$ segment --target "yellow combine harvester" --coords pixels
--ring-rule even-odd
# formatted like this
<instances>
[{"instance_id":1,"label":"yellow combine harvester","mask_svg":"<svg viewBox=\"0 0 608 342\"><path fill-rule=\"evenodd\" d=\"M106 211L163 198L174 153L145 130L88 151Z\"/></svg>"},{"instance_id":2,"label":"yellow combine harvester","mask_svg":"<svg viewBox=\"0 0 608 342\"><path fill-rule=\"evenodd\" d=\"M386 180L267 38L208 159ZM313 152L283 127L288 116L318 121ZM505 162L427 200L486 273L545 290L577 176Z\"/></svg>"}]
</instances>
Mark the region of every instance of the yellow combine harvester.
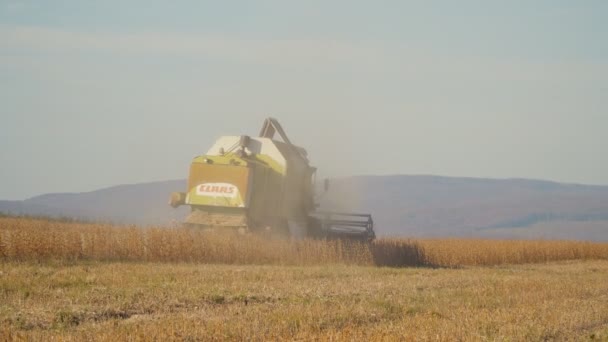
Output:
<instances>
[{"instance_id":1,"label":"yellow combine harvester","mask_svg":"<svg viewBox=\"0 0 608 342\"><path fill-rule=\"evenodd\" d=\"M348 238L372 241L375 237L371 215L365 214L326 212L315 212L317 205L314 200L315 176L316 168L310 166L306 151L300 147L293 145L276 119L267 118L258 137L240 136L221 136L205 155L195 157L190 167L187 193L171 193L170 206L190 205L192 211L184 223L195 226L245 230L253 232L264 232L296 238L312 237L321 238ZM279 135L282 141L274 140L275 133ZM329 184L326 180L324 186L326 192Z\"/></svg>"}]
</instances>

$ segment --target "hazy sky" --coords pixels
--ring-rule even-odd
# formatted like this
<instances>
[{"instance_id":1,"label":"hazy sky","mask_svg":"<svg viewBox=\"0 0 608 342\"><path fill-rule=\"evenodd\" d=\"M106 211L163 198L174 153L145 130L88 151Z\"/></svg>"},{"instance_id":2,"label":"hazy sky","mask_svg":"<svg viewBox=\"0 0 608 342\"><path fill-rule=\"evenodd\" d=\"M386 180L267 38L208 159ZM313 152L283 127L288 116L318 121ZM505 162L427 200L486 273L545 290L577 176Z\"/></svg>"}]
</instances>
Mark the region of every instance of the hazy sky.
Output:
<instances>
[{"instance_id":1,"label":"hazy sky","mask_svg":"<svg viewBox=\"0 0 608 342\"><path fill-rule=\"evenodd\" d=\"M608 1L434 1L360 1L34 1L0 0L0 199L20 199L47 192L86 191L118 184L185 178L191 158L206 151L218 135L257 134L264 117L277 116L294 142L308 149L310 157L324 176L367 174L427 174L500 178L521 177L608 185Z\"/></svg>"}]
</instances>

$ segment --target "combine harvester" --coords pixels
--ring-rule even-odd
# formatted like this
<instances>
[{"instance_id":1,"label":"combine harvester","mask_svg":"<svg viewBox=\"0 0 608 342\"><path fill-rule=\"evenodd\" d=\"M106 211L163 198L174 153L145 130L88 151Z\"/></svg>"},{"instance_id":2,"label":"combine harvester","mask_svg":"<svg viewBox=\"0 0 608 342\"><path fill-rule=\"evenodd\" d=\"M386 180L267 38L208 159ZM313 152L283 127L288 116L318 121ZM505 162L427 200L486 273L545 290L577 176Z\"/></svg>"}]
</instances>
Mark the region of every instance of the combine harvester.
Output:
<instances>
[{"instance_id":1,"label":"combine harvester","mask_svg":"<svg viewBox=\"0 0 608 342\"><path fill-rule=\"evenodd\" d=\"M306 150L291 143L278 121L272 117L265 120L259 137L239 136L221 136L206 154L194 158L190 166L187 193L175 192L171 194L170 206L190 205L191 212L184 222L189 225L219 229L234 230L300 238L339 238L372 241L375 237L372 218L370 214L327 212L318 212L314 197L316 167L310 166ZM273 140L275 133L279 135L282 141ZM324 190L328 190L329 182L325 179Z\"/></svg>"}]
</instances>

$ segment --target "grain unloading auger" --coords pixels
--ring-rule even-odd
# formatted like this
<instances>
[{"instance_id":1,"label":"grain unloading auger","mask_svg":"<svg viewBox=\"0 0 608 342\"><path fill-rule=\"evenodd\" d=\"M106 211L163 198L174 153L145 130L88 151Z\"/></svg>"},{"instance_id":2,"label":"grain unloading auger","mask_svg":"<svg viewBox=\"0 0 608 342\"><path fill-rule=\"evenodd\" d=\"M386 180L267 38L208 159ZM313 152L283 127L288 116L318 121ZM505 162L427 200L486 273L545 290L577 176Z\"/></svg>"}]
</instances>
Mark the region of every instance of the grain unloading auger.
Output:
<instances>
[{"instance_id":1,"label":"grain unloading auger","mask_svg":"<svg viewBox=\"0 0 608 342\"><path fill-rule=\"evenodd\" d=\"M325 212L316 212L317 205L314 200L316 167L310 166L305 149L292 144L281 126L275 118L269 118L264 121L259 137L242 136L223 136L218 139L205 155L194 157L190 167L187 192L171 194L170 206L190 205L191 213L186 219L185 224L207 227L243 230L254 232L263 232L297 238L311 237L320 238L343 238L369 241L375 238L372 216L368 214ZM274 140L277 133L282 141ZM323 189L329 189L327 180Z\"/></svg>"}]
</instances>

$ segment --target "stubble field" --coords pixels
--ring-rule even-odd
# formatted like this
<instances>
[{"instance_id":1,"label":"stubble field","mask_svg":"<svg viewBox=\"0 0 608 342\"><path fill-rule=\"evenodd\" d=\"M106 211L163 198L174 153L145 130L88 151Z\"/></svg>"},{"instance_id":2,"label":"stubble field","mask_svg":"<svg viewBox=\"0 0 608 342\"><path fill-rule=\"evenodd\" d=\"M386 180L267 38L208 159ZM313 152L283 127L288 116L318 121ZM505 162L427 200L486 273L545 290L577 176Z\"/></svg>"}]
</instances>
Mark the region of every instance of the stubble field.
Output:
<instances>
[{"instance_id":1,"label":"stubble field","mask_svg":"<svg viewBox=\"0 0 608 342\"><path fill-rule=\"evenodd\" d=\"M380 240L371 245L352 245L334 242L263 240L253 237L208 235L195 230L123 227L21 218L3 217L0 221L0 340L226 340L497 340L579 340L608 338L608 245L566 241L406 240Z\"/></svg>"}]
</instances>

